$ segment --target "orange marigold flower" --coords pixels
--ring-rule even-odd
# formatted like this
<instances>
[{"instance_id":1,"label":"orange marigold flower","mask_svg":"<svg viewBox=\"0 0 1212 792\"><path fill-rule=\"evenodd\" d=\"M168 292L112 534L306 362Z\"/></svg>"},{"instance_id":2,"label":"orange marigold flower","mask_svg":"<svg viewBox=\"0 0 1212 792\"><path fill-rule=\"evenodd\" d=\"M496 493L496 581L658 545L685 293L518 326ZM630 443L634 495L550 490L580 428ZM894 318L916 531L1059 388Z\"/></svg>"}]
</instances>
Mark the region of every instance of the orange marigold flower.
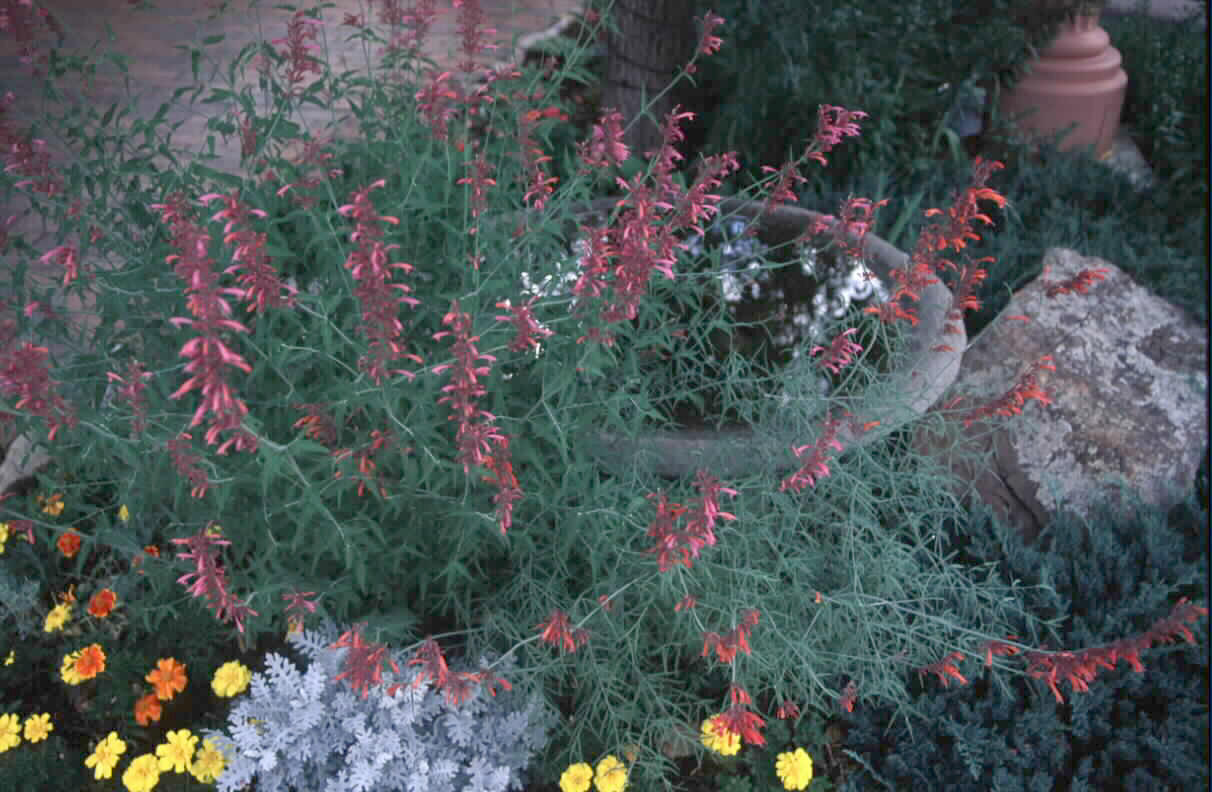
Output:
<instances>
[{"instance_id":1,"label":"orange marigold flower","mask_svg":"<svg viewBox=\"0 0 1212 792\"><path fill-rule=\"evenodd\" d=\"M82 543L81 537L77 534L73 532L68 532L61 535L57 541L57 545L62 554L67 558L73 558L78 552Z\"/></svg>"},{"instance_id":2,"label":"orange marigold flower","mask_svg":"<svg viewBox=\"0 0 1212 792\"><path fill-rule=\"evenodd\" d=\"M96 618L106 618L112 611L116 604L116 594L111 589L105 588L95 593L90 600L87 610L90 614Z\"/></svg>"},{"instance_id":3,"label":"orange marigold flower","mask_svg":"<svg viewBox=\"0 0 1212 792\"><path fill-rule=\"evenodd\" d=\"M106 656L99 644L92 644L83 650L75 662L75 672L83 679L89 679L93 678L105 670Z\"/></svg>"},{"instance_id":4,"label":"orange marigold flower","mask_svg":"<svg viewBox=\"0 0 1212 792\"><path fill-rule=\"evenodd\" d=\"M142 726L146 726L153 722L158 722L162 714L162 708L158 699L155 693L149 693L136 701L135 706L135 719L138 724Z\"/></svg>"},{"instance_id":5,"label":"orange marigold flower","mask_svg":"<svg viewBox=\"0 0 1212 792\"><path fill-rule=\"evenodd\" d=\"M145 573L141 570L137 570L143 560L144 555L153 556L151 557L160 558L160 552L157 546L153 545L148 545L143 548L143 552L138 554L133 558L131 563L132 569L136 569L140 575Z\"/></svg>"},{"instance_id":6,"label":"orange marigold flower","mask_svg":"<svg viewBox=\"0 0 1212 792\"><path fill-rule=\"evenodd\" d=\"M65 505L62 500L62 494L56 493L48 497L37 496L37 500L42 508L43 513L49 514L53 516L57 516L62 513Z\"/></svg>"},{"instance_id":7,"label":"orange marigold flower","mask_svg":"<svg viewBox=\"0 0 1212 792\"><path fill-rule=\"evenodd\" d=\"M183 691L187 681L185 666L172 658L159 659L156 669L152 671L146 676L146 680L154 686L157 698L163 701L171 700L177 692Z\"/></svg>"}]
</instances>

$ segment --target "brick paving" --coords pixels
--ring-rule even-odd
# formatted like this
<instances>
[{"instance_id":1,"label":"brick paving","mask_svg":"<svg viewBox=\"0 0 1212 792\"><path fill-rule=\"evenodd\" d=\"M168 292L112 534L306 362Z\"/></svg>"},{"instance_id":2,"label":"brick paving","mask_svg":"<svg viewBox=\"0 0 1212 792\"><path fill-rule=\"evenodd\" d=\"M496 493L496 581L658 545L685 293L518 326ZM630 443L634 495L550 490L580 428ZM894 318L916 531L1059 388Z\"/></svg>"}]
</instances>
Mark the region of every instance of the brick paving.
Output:
<instances>
[{"instance_id":1,"label":"brick paving","mask_svg":"<svg viewBox=\"0 0 1212 792\"><path fill-rule=\"evenodd\" d=\"M224 67L249 42L284 37L291 12L275 8L276 0L233 0L224 14L208 21L214 0L156 0L156 9L134 10L126 0L39 0L38 5L50 11L63 29L62 41L44 37L43 45L58 43L61 55L118 52L128 57L134 117L149 118L177 87L193 84L189 52L178 48L201 42L206 37L223 36L223 41L206 47L199 78L206 85L224 85ZM80 85L78 80L67 85L67 100L56 104L42 104L38 86L18 59L16 43L10 31L0 31L0 93L11 90L19 99L6 116L19 122L36 118L39 110L53 114L68 104L88 104L102 112L114 101L126 107L128 100L123 77L112 64L104 64L90 86ZM584 0L482 0L487 26L495 29L502 48L491 54L499 61L505 60L516 37L549 27L562 14L581 9ZM377 21L380 3L366 0L333 0L331 8L323 9L323 31L318 40L327 59L337 73L365 63L362 41L346 41L352 29L340 25L348 13ZM187 104L188 94L170 108L166 120L183 124L173 134L173 149L196 152L205 150L207 118L226 113L226 105ZM441 67L451 68L458 59L459 38L449 0L436 4L443 9L430 33L425 50ZM22 234L39 249L46 250L54 244L53 231L27 217L7 229L13 234ZM311 107L295 119L316 134L335 124L334 108ZM215 151L220 157L210 166L235 172L239 163L238 140L225 142L215 136ZM1151 14L1173 18L1201 5L1193 0L1151 0ZM62 142L43 131L55 164L63 164L65 152ZM28 207L20 198L0 206L0 222ZM1137 0L1109 0L1112 13L1136 8ZM255 79L255 69L249 67L237 90ZM0 258L0 272L13 266L12 255ZM335 110L338 114L348 106L338 101ZM43 270L38 277L49 278L53 273ZM82 306L67 306L78 313ZM299 2L302 8L315 3Z\"/></svg>"},{"instance_id":2,"label":"brick paving","mask_svg":"<svg viewBox=\"0 0 1212 792\"><path fill-rule=\"evenodd\" d=\"M276 8L274 0L234 0L222 14L211 20L213 0L156 0L156 9L133 9L126 0L39 0L37 5L50 11L63 31L62 38L42 35L40 52L54 45L64 56L118 52L129 59L126 79L113 63L103 62L90 86L76 78L64 84L65 101L42 102L40 84L19 61L17 44L11 31L0 32L0 94L12 90L18 100L5 115L15 127L23 128L42 113L54 116L72 105L90 106L100 114L116 101L123 108L133 103L132 118L150 119L163 102L171 102L173 89L194 84L188 47L201 45L206 37L224 37L221 42L204 46L198 81L207 86L227 87L226 65L249 43L286 37L291 12ZM584 0L481 0L486 27L495 28L499 48L486 57L499 62L508 61L516 37L549 28L563 14L579 10ZM354 28L340 25L349 14L378 23L380 4L362 0L337 0L322 11L323 24L315 41L336 74L378 61L373 53L382 47L349 38ZM205 105L188 101L192 90L171 106L165 120L182 125L172 135L173 151L205 152L208 118L227 114L227 103ZM424 53L444 69L452 69L459 59L460 39L449 0L437 3L440 12L425 42ZM323 137L349 106L342 100L327 108L308 106L293 118L313 133ZM55 245L53 229L44 229L40 222L26 217L7 229L12 234L21 234L41 251ZM207 164L222 171L239 172L239 138L225 142L214 134L215 152L220 158ZM68 151L62 142L43 130L54 164L62 168ZM0 221L29 207L21 198L0 204ZM249 66L235 90L251 84L257 97L256 69ZM54 278L53 268L36 266L32 268L40 280ZM0 258L0 272L15 265L11 255ZM68 303L68 314L83 316L83 305ZM162 168L168 163L164 157L153 160ZM298 7L309 8L317 3L299 2ZM375 26L386 39L383 25Z\"/></svg>"}]
</instances>

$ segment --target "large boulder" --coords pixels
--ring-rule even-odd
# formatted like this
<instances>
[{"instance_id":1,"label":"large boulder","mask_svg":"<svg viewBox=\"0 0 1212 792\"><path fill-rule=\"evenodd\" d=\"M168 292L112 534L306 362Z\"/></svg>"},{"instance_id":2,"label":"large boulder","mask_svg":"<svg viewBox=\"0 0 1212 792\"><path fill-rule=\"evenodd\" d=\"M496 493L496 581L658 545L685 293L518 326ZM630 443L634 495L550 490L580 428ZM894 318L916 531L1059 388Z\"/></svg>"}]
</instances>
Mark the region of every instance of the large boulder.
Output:
<instances>
[{"instance_id":1,"label":"large boulder","mask_svg":"<svg viewBox=\"0 0 1212 792\"><path fill-rule=\"evenodd\" d=\"M1031 542L1062 508L1088 518L1092 502L1120 503L1123 485L1134 488L1145 502L1165 509L1189 493L1208 443L1208 332L1176 307L1134 283L1127 274L1105 260L1085 257L1072 250L1053 248L1046 252L1044 274L1014 294L1004 312L967 348L958 378L939 403L942 410L962 395L951 420L922 426L913 440L918 451L940 458L969 488L958 496L973 492ZM999 428L1000 418L982 419L963 429L964 410L988 404L1008 393L1044 356L1051 356L1055 371L1037 369L1034 376L1052 403L1029 401L1019 406L1023 413ZM1049 287L1073 278L1082 270L1104 269L1105 279L1093 281L1084 295L1076 291L1048 296Z\"/></svg>"}]
</instances>

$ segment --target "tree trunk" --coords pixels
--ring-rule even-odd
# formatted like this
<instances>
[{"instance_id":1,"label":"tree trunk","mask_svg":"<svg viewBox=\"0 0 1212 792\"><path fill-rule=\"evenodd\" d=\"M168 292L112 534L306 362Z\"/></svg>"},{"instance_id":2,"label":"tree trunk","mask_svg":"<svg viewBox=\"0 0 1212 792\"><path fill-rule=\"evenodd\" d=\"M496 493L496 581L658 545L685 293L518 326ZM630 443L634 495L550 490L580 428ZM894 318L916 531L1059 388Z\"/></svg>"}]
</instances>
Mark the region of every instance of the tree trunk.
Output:
<instances>
[{"instance_id":1,"label":"tree trunk","mask_svg":"<svg viewBox=\"0 0 1212 792\"><path fill-rule=\"evenodd\" d=\"M602 108L612 108L621 112L626 126L625 141L635 155L643 157L650 151L655 151L661 144L659 124L686 93L667 92L644 110L645 105L668 87L674 77L693 55L697 42L694 14L698 0L614 0L610 8L611 18L618 32L607 32L607 69L602 98Z\"/></svg>"}]
</instances>

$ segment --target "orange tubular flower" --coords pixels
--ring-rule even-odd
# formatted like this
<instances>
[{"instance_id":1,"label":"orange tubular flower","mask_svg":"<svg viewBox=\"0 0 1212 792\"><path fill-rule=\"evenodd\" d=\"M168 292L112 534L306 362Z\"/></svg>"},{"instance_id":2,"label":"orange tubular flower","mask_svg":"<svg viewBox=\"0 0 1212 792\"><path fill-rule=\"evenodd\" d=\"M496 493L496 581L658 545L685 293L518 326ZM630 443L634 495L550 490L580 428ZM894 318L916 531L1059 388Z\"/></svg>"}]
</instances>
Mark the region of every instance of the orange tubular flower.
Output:
<instances>
[{"instance_id":1,"label":"orange tubular flower","mask_svg":"<svg viewBox=\"0 0 1212 792\"><path fill-rule=\"evenodd\" d=\"M158 667L146 676L146 681L154 686L157 698L163 701L171 700L177 692L183 691L187 681L185 666L172 658L158 660Z\"/></svg>"},{"instance_id":2,"label":"orange tubular flower","mask_svg":"<svg viewBox=\"0 0 1212 792\"><path fill-rule=\"evenodd\" d=\"M553 610L551 616L547 622L538 625L538 629L542 630L541 641L563 648L563 650L571 653L588 641L588 631L582 628L570 629L570 623L567 615L557 610Z\"/></svg>"}]
</instances>

